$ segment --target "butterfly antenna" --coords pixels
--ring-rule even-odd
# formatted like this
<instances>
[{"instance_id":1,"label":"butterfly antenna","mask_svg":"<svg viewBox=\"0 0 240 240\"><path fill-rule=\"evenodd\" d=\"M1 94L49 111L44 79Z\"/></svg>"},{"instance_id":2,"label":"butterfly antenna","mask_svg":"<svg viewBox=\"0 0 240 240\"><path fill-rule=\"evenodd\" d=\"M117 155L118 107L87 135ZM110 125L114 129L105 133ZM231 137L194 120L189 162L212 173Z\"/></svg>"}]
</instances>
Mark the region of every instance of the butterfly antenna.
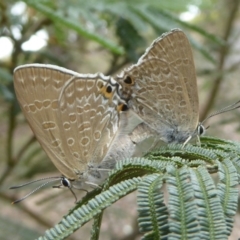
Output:
<instances>
[{"instance_id":1,"label":"butterfly antenna","mask_svg":"<svg viewBox=\"0 0 240 240\"><path fill-rule=\"evenodd\" d=\"M207 120L212 117L226 112L231 111L235 109L240 108L240 100L228 106L223 108L216 112L210 115L205 119L202 121L202 124Z\"/></svg>"},{"instance_id":2,"label":"butterfly antenna","mask_svg":"<svg viewBox=\"0 0 240 240\"><path fill-rule=\"evenodd\" d=\"M46 182L39 186L35 189L26 195L24 197L13 202L11 203L14 204L18 203L24 200L31 195L46 185L52 182L59 180L59 176L58 179L53 179L50 181ZM22 185L12 187L9 189L14 189L22 187L30 184L36 182L43 180L45 180L43 179L38 179L40 180L36 180ZM49 179L54 178L52 177L50 178L45 178L45 179ZM53 177L55 178L57 178L57 177Z\"/></svg>"},{"instance_id":3,"label":"butterfly antenna","mask_svg":"<svg viewBox=\"0 0 240 240\"><path fill-rule=\"evenodd\" d=\"M31 184L37 182L45 180L53 179L58 179L58 180L62 178L60 177L46 177L48 178L44 178L36 180L35 180L25 183L24 184L10 187L9 189L15 189L23 187ZM56 180L52 180L54 181Z\"/></svg>"}]
</instances>

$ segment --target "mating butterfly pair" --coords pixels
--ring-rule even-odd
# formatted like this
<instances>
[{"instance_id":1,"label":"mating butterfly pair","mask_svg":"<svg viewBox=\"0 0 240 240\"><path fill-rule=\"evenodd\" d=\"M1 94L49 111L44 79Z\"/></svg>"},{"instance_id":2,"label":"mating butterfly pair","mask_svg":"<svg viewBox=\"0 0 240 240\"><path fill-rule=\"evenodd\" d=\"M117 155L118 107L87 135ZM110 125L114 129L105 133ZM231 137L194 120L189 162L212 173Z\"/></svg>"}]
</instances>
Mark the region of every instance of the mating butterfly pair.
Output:
<instances>
[{"instance_id":1,"label":"mating butterfly pair","mask_svg":"<svg viewBox=\"0 0 240 240\"><path fill-rule=\"evenodd\" d=\"M86 184L99 184L106 178L108 169L112 169L117 161L125 158L139 155L149 150L160 141L168 143L184 143L204 130L203 126L198 123L199 113L199 104L195 70L191 48L187 37L181 30L175 29L155 40L136 64L127 69L120 75L115 78L105 76L101 73L95 74L80 74L57 66L38 64L30 64L17 67L14 72L14 85L16 94L22 110L40 144L54 164L63 175L61 179L61 184L70 188L82 188ZM154 139L151 144L145 144L150 138Z\"/></svg>"}]
</instances>

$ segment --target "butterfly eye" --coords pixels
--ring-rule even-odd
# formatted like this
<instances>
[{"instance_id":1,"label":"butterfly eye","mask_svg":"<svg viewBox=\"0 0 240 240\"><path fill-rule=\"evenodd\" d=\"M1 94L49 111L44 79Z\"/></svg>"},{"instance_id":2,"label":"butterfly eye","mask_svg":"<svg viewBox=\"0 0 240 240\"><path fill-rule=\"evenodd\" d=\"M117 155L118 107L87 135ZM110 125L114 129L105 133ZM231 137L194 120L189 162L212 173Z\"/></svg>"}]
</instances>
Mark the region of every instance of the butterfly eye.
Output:
<instances>
[{"instance_id":1,"label":"butterfly eye","mask_svg":"<svg viewBox=\"0 0 240 240\"><path fill-rule=\"evenodd\" d=\"M205 128L202 124L199 124L197 131L199 136L203 135L204 134L206 129Z\"/></svg>"},{"instance_id":2,"label":"butterfly eye","mask_svg":"<svg viewBox=\"0 0 240 240\"><path fill-rule=\"evenodd\" d=\"M71 183L70 182L67 178L63 177L61 181L61 184L65 187L71 187Z\"/></svg>"}]
</instances>

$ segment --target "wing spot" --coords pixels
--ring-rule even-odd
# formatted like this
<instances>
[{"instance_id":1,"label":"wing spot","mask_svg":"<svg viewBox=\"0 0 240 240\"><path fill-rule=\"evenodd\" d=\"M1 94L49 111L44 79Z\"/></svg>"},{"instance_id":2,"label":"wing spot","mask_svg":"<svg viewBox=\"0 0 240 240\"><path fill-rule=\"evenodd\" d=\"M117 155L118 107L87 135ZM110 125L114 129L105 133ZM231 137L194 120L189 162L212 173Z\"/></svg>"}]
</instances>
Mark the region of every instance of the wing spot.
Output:
<instances>
[{"instance_id":1,"label":"wing spot","mask_svg":"<svg viewBox=\"0 0 240 240\"><path fill-rule=\"evenodd\" d=\"M87 103L87 104L84 105L84 111L86 112L90 110L91 109L91 105Z\"/></svg>"},{"instance_id":2,"label":"wing spot","mask_svg":"<svg viewBox=\"0 0 240 240\"><path fill-rule=\"evenodd\" d=\"M30 112L30 109L28 105L26 105L23 107L24 111L25 112Z\"/></svg>"},{"instance_id":3,"label":"wing spot","mask_svg":"<svg viewBox=\"0 0 240 240\"><path fill-rule=\"evenodd\" d=\"M182 121L185 121L187 118L188 117L184 114L183 113L180 117Z\"/></svg>"},{"instance_id":4,"label":"wing spot","mask_svg":"<svg viewBox=\"0 0 240 240\"><path fill-rule=\"evenodd\" d=\"M164 82L159 82L160 88L165 88L166 87L166 83Z\"/></svg>"},{"instance_id":5,"label":"wing spot","mask_svg":"<svg viewBox=\"0 0 240 240\"><path fill-rule=\"evenodd\" d=\"M81 114L79 115L83 114L84 110L84 108L82 107L77 107L77 114Z\"/></svg>"},{"instance_id":6,"label":"wing spot","mask_svg":"<svg viewBox=\"0 0 240 240\"><path fill-rule=\"evenodd\" d=\"M184 100L180 102L179 105L181 107L185 107L187 105L186 100L185 102Z\"/></svg>"},{"instance_id":7,"label":"wing spot","mask_svg":"<svg viewBox=\"0 0 240 240\"><path fill-rule=\"evenodd\" d=\"M71 122L75 122L77 118L75 113L71 113L70 115L69 113L69 119Z\"/></svg>"},{"instance_id":8,"label":"wing spot","mask_svg":"<svg viewBox=\"0 0 240 240\"><path fill-rule=\"evenodd\" d=\"M86 84L87 86L88 91L89 90L93 88L95 84L95 81L91 80L88 80Z\"/></svg>"},{"instance_id":9,"label":"wing spot","mask_svg":"<svg viewBox=\"0 0 240 240\"><path fill-rule=\"evenodd\" d=\"M97 110L93 109L89 111L89 116L90 118L94 118L96 115L96 111Z\"/></svg>"},{"instance_id":10,"label":"wing spot","mask_svg":"<svg viewBox=\"0 0 240 240\"><path fill-rule=\"evenodd\" d=\"M69 122L65 122L63 125L63 126L65 130L69 130L71 127Z\"/></svg>"},{"instance_id":11,"label":"wing spot","mask_svg":"<svg viewBox=\"0 0 240 240\"><path fill-rule=\"evenodd\" d=\"M175 91L175 85L172 83L167 83L167 86L170 91Z\"/></svg>"},{"instance_id":12,"label":"wing spot","mask_svg":"<svg viewBox=\"0 0 240 240\"><path fill-rule=\"evenodd\" d=\"M46 108L48 108L49 107L51 103L50 100L44 100L43 102L43 106Z\"/></svg>"},{"instance_id":13,"label":"wing spot","mask_svg":"<svg viewBox=\"0 0 240 240\"><path fill-rule=\"evenodd\" d=\"M65 157L65 153L64 152L60 152L60 155L63 159Z\"/></svg>"},{"instance_id":14,"label":"wing spot","mask_svg":"<svg viewBox=\"0 0 240 240\"><path fill-rule=\"evenodd\" d=\"M111 86L107 86L106 91L107 93L111 93L112 91L112 87Z\"/></svg>"},{"instance_id":15,"label":"wing spot","mask_svg":"<svg viewBox=\"0 0 240 240\"><path fill-rule=\"evenodd\" d=\"M181 66L182 64L182 60L180 59L178 59L176 60L174 65Z\"/></svg>"},{"instance_id":16,"label":"wing spot","mask_svg":"<svg viewBox=\"0 0 240 240\"><path fill-rule=\"evenodd\" d=\"M131 85L133 84L133 81L131 77L129 76L127 76L124 80L125 83Z\"/></svg>"},{"instance_id":17,"label":"wing spot","mask_svg":"<svg viewBox=\"0 0 240 240\"><path fill-rule=\"evenodd\" d=\"M183 59L183 63L186 65L189 65L189 61L190 63L189 59Z\"/></svg>"},{"instance_id":18,"label":"wing spot","mask_svg":"<svg viewBox=\"0 0 240 240\"><path fill-rule=\"evenodd\" d=\"M76 81L75 86L75 87L78 92L82 92L84 90L84 86L82 81Z\"/></svg>"},{"instance_id":19,"label":"wing spot","mask_svg":"<svg viewBox=\"0 0 240 240\"><path fill-rule=\"evenodd\" d=\"M94 134L94 138L97 142L101 137L101 132L99 131L95 131Z\"/></svg>"},{"instance_id":20,"label":"wing spot","mask_svg":"<svg viewBox=\"0 0 240 240\"><path fill-rule=\"evenodd\" d=\"M162 73L166 75L169 75L171 71L170 70L168 66L166 65L165 67L164 65L161 69Z\"/></svg>"},{"instance_id":21,"label":"wing spot","mask_svg":"<svg viewBox=\"0 0 240 240\"><path fill-rule=\"evenodd\" d=\"M123 111L127 111L128 110L128 106L126 104L120 103L119 105L118 103L117 110L118 112Z\"/></svg>"},{"instance_id":22,"label":"wing spot","mask_svg":"<svg viewBox=\"0 0 240 240\"><path fill-rule=\"evenodd\" d=\"M58 105L58 100L54 100L53 102L52 100L51 106L53 110L57 110L59 106Z\"/></svg>"},{"instance_id":23,"label":"wing spot","mask_svg":"<svg viewBox=\"0 0 240 240\"><path fill-rule=\"evenodd\" d=\"M55 139L57 140L52 141L51 145L55 148L60 146L61 142L59 139Z\"/></svg>"},{"instance_id":24,"label":"wing spot","mask_svg":"<svg viewBox=\"0 0 240 240\"><path fill-rule=\"evenodd\" d=\"M69 146L73 146L75 142L76 141L72 138L68 138L67 143Z\"/></svg>"},{"instance_id":25,"label":"wing spot","mask_svg":"<svg viewBox=\"0 0 240 240\"><path fill-rule=\"evenodd\" d=\"M146 92L146 88L141 88L143 89L138 90L138 94L140 95Z\"/></svg>"},{"instance_id":26,"label":"wing spot","mask_svg":"<svg viewBox=\"0 0 240 240\"><path fill-rule=\"evenodd\" d=\"M103 95L104 97L108 99L112 98L113 94L112 87L111 86L105 87L107 86L103 86L100 90L100 91Z\"/></svg>"},{"instance_id":27,"label":"wing spot","mask_svg":"<svg viewBox=\"0 0 240 240\"><path fill-rule=\"evenodd\" d=\"M100 105L97 107L97 111L95 112L100 113L102 113L100 114L104 113L105 109L106 108L102 105Z\"/></svg>"},{"instance_id":28,"label":"wing spot","mask_svg":"<svg viewBox=\"0 0 240 240\"><path fill-rule=\"evenodd\" d=\"M90 139L87 137L83 137L81 140L81 144L82 146L86 146L90 143Z\"/></svg>"},{"instance_id":29,"label":"wing spot","mask_svg":"<svg viewBox=\"0 0 240 240\"><path fill-rule=\"evenodd\" d=\"M147 91L153 91L155 89L151 86L148 86L146 87Z\"/></svg>"},{"instance_id":30,"label":"wing spot","mask_svg":"<svg viewBox=\"0 0 240 240\"><path fill-rule=\"evenodd\" d=\"M169 112L170 110L171 112L171 106L169 104L165 104L164 106L165 110Z\"/></svg>"},{"instance_id":31,"label":"wing spot","mask_svg":"<svg viewBox=\"0 0 240 240\"><path fill-rule=\"evenodd\" d=\"M73 96L73 92L69 93L66 97L66 101L68 105L72 105L74 103L75 99Z\"/></svg>"},{"instance_id":32,"label":"wing spot","mask_svg":"<svg viewBox=\"0 0 240 240\"><path fill-rule=\"evenodd\" d=\"M78 129L80 133L84 131L89 130L91 126L90 122L86 122L82 123L81 125L79 125Z\"/></svg>"},{"instance_id":33,"label":"wing spot","mask_svg":"<svg viewBox=\"0 0 240 240\"><path fill-rule=\"evenodd\" d=\"M37 100L35 100L34 103L37 109L40 110L42 107L42 102Z\"/></svg>"},{"instance_id":34,"label":"wing spot","mask_svg":"<svg viewBox=\"0 0 240 240\"><path fill-rule=\"evenodd\" d=\"M97 84L97 85L99 89L99 90L103 88L104 85L102 81L98 81Z\"/></svg>"},{"instance_id":35,"label":"wing spot","mask_svg":"<svg viewBox=\"0 0 240 240\"><path fill-rule=\"evenodd\" d=\"M42 125L43 129L45 130L54 129L56 126L57 125L53 122L49 122L51 121L47 122L43 122Z\"/></svg>"},{"instance_id":36,"label":"wing spot","mask_svg":"<svg viewBox=\"0 0 240 240\"><path fill-rule=\"evenodd\" d=\"M178 86L177 88L176 86L176 91L178 92L182 92L183 91L182 87Z\"/></svg>"},{"instance_id":37,"label":"wing spot","mask_svg":"<svg viewBox=\"0 0 240 240\"><path fill-rule=\"evenodd\" d=\"M36 108L34 104L29 104L29 108L31 112L36 112Z\"/></svg>"},{"instance_id":38,"label":"wing spot","mask_svg":"<svg viewBox=\"0 0 240 240\"><path fill-rule=\"evenodd\" d=\"M78 152L73 152L73 154L72 154L76 159L80 159L80 156Z\"/></svg>"}]
</instances>

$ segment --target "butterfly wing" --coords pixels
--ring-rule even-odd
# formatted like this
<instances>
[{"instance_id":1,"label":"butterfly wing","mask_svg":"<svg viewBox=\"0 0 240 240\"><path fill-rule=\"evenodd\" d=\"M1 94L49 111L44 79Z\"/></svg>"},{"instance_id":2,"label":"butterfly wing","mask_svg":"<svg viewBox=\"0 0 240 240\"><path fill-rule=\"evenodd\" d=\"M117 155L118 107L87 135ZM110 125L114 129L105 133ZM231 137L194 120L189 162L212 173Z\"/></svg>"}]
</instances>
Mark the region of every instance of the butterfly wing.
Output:
<instances>
[{"instance_id":1,"label":"butterfly wing","mask_svg":"<svg viewBox=\"0 0 240 240\"><path fill-rule=\"evenodd\" d=\"M166 142L184 142L196 129L198 122L199 107L196 78L195 70L191 48L188 39L182 31L176 29L155 40L151 46L147 49L145 54L140 58L137 64L124 71L121 75L116 77L123 87L121 94L128 102L130 107L142 118L145 123L158 132L161 138Z\"/></svg>"},{"instance_id":2,"label":"butterfly wing","mask_svg":"<svg viewBox=\"0 0 240 240\"><path fill-rule=\"evenodd\" d=\"M96 163L101 162L106 153L118 130L119 118L119 113L124 106L120 99L116 93L119 85L112 79L101 74L89 75L85 75L52 65L31 64L21 66L15 69L14 74L14 84L16 95L25 116L29 123L34 134L49 157L61 173L70 179L79 179L78 175L83 173L87 170L89 162Z\"/></svg>"},{"instance_id":3,"label":"butterfly wing","mask_svg":"<svg viewBox=\"0 0 240 240\"><path fill-rule=\"evenodd\" d=\"M119 132L120 120L120 113L124 110L125 104L118 95L117 90L120 86L116 81L109 77L98 74L92 78L84 79L77 77L68 81L59 96L59 100L60 116L62 124L64 130L62 136L64 143L67 147L68 155L74 156L74 161L80 162L84 161L80 164L89 165L97 165L102 162L109 151L111 146Z\"/></svg>"}]
</instances>

